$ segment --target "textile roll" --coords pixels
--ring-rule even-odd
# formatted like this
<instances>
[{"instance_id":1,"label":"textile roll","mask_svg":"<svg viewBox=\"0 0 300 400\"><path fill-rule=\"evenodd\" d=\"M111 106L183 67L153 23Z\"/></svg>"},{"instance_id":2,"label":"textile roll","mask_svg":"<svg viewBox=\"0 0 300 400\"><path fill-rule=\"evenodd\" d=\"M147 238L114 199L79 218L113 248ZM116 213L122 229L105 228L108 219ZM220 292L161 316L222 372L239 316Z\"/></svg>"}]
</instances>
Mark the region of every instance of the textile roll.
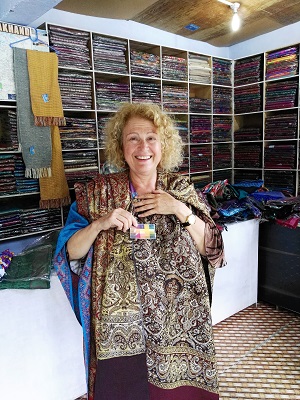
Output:
<instances>
[{"instance_id":1,"label":"textile roll","mask_svg":"<svg viewBox=\"0 0 300 400\"><path fill-rule=\"evenodd\" d=\"M58 81L58 56L54 53L39 52L34 50L27 50L27 61L30 86L30 94L32 111L34 115L35 125L40 126L48 126L53 125L60 126L64 126L66 123L63 112L60 89Z\"/></svg>"},{"instance_id":2,"label":"textile roll","mask_svg":"<svg viewBox=\"0 0 300 400\"><path fill-rule=\"evenodd\" d=\"M40 208L58 208L58 207L70 204L71 201L69 193L69 190L65 174L62 153L59 128L56 126L51 127L52 151L52 164L51 162L52 177L40 178Z\"/></svg>"},{"instance_id":3,"label":"textile roll","mask_svg":"<svg viewBox=\"0 0 300 400\"><path fill-rule=\"evenodd\" d=\"M50 128L37 126L34 123L34 119L31 108L28 71L27 66L27 58L26 51L27 50L13 47L14 70L14 74L16 90L17 108L17 122L18 138L21 148L23 158L25 165L25 176L31 178L36 178L48 176L51 176L51 157L52 157Z\"/></svg>"}]
</instances>

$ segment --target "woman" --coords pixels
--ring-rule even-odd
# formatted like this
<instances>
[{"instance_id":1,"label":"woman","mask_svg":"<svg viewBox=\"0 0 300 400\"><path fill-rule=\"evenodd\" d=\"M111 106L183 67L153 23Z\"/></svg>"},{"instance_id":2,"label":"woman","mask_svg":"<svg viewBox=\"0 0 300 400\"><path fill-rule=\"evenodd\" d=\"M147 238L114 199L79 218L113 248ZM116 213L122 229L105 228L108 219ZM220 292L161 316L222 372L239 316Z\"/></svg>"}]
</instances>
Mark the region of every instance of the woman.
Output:
<instances>
[{"instance_id":1,"label":"woman","mask_svg":"<svg viewBox=\"0 0 300 400\"><path fill-rule=\"evenodd\" d=\"M182 142L171 118L163 113L157 105L143 104L125 104L108 123L106 153L108 162L120 168L122 172L98 176L94 181L75 184L76 201L71 208L66 226L61 233L57 248L56 263L57 270L71 302L76 310L77 297L72 287L68 259L72 268L73 260L84 260L78 286L79 297L78 314L84 330L85 346L85 358L88 365L89 399L100 400L218 400L218 387L210 312L209 291L214 269L224 264L223 245L221 236L210 216L204 203L186 177L170 172L179 166L182 160ZM138 238L139 224L150 224L153 239L131 239L130 230ZM204 260L208 261L207 272Z\"/></svg>"}]
</instances>

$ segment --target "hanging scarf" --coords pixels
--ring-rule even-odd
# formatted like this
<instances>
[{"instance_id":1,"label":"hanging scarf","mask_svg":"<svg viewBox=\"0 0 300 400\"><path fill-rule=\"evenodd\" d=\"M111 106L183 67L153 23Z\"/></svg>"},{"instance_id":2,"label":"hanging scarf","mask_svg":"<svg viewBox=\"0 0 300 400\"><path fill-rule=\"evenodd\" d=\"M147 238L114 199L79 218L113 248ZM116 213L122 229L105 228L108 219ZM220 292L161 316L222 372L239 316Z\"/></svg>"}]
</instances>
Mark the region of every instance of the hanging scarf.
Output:
<instances>
[{"instance_id":1,"label":"hanging scarf","mask_svg":"<svg viewBox=\"0 0 300 400\"><path fill-rule=\"evenodd\" d=\"M64 117L60 91L58 80L58 56L54 53L40 52L33 50L27 50L27 61L30 84L30 95L32 111L34 115L35 125L40 126L52 126L50 125L60 126L67 125Z\"/></svg>"},{"instance_id":2,"label":"hanging scarf","mask_svg":"<svg viewBox=\"0 0 300 400\"><path fill-rule=\"evenodd\" d=\"M84 334L86 355L89 367L89 400L93 399L95 379L97 388L108 390L120 365L131 369L130 374L146 369L146 382L149 386L150 398L168 398L171 392L180 399L218 399L218 388L212 332L208 286L199 251L187 230L181 227L175 216L157 215L151 217L149 222L157 224L157 240L130 240L129 233L113 230L101 231L94 243L94 255L89 254L79 279L79 313L82 317L83 327L90 327L90 334ZM71 302L73 302L72 288L69 269L65 254L64 245L73 233L115 208L130 209L131 200L127 172L103 176L85 184L76 184L76 207L72 207L67 223L59 238L55 262L56 269ZM224 264L222 238L210 217L206 208L186 178L176 174L158 173L157 188L164 190L192 207L194 212L205 221L206 248L211 282L213 281L214 269ZM143 368L142 355L148 358ZM87 317L91 305L91 322ZM139 397L143 400L149 396L145 394ZM91 337L90 348L87 343Z\"/></svg>"},{"instance_id":3,"label":"hanging scarf","mask_svg":"<svg viewBox=\"0 0 300 400\"><path fill-rule=\"evenodd\" d=\"M26 51L27 50L13 47L14 71L14 75L16 88L17 110L17 124L18 138L20 145L25 166L25 177L35 178L51 176L51 165L52 151L50 129L49 127L35 126L34 119L31 108L29 83L29 79L27 65L27 58Z\"/></svg>"},{"instance_id":4,"label":"hanging scarf","mask_svg":"<svg viewBox=\"0 0 300 400\"><path fill-rule=\"evenodd\" d=\"M51 177L40 178L39 182L40 186L40 208L58 208L67 205L71 202L67 180L65 174L62 153L59 128L56 126L51 127L52 151L52 158L51 167L52 173Z\"/></svg>"}]
</instances>

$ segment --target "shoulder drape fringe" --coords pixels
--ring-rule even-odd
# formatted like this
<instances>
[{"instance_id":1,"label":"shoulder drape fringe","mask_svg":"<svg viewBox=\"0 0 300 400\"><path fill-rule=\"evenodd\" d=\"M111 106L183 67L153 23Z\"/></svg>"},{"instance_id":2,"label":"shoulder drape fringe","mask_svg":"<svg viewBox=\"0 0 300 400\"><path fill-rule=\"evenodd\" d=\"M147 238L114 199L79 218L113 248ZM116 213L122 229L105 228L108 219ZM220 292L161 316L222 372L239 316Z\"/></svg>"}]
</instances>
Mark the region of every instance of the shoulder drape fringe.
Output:
<instances>
[{"instance_id":1,"label":"shoulder drape fringe","mask_svg":"<svg viewBox=\"0 0 300 400\"><path fill-rule=\"evenodd\" d=\"M51 126L52 152L52 162L51 166L52 172L52 177L41 177L39 181L40 185L40 202L39 204L40 208L58 208L70 204L71 202L67 180L65 174L62 153L59 128L56 126Z\"/></svg>"},{"instance_id":2,"label":"shoulder drape fringe","mask_svg":"<svg viewBox=\"0 0 300 400\"><path fill-rule=\"evenodd\" d=\"M34 118L34 122L36 126L64 126L66 125L66 121L64 117L51 117L35 116Z\"/></svg>"},{"instance_id":3,"label":"shoulder drape fringe","mask_svg":"<svg viewBox=\"0 0 300 400\"><path fill-rule=\"evenodd\" d=\"M51 168L35 168L37 169L31 168L26 168L25 171L25 177L37 179L43 177L51 177L52 173Z\"/></svg>"}]
</instances>

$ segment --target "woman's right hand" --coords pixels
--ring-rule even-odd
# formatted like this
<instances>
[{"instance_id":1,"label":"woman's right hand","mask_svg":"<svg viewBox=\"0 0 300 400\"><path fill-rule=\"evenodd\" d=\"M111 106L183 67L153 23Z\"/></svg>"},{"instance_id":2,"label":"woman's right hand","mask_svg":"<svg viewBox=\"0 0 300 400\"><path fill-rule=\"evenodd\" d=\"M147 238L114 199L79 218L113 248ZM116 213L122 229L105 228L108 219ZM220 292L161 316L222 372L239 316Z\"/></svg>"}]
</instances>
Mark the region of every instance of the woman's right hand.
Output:
<instances>
[{"instance_id":1,"label":"woman's right hand","mask_svg":"<svg viewBox=\"0 0 300 400\"><path fill-rule=\"evenodd\" d=\"M74 260L79 259L85 256L90 248L93 244L99 232L114 228L121 231L126 232L132 226L137 226L138 223L136 219L130 212L120 208L113 210L94 221L90 224L84 228L78 231L68 240L67 244L67 248L70 260Z\"/></svg>"},{"instance_id":2,"label":"woman's right hand","mask_svg":"<svg viewBox=\"0 0 300 400\"><path fill-rule=\"evenodd\" d=\"M107 230L111 228L116 228L117 230L121 230L125 232L132 226L137 226L138 223L136 219L130 212L120 208L113 210L112 211L93 222L98 228L98 233L103 230Z\"/></svg>"}]
</instances>

